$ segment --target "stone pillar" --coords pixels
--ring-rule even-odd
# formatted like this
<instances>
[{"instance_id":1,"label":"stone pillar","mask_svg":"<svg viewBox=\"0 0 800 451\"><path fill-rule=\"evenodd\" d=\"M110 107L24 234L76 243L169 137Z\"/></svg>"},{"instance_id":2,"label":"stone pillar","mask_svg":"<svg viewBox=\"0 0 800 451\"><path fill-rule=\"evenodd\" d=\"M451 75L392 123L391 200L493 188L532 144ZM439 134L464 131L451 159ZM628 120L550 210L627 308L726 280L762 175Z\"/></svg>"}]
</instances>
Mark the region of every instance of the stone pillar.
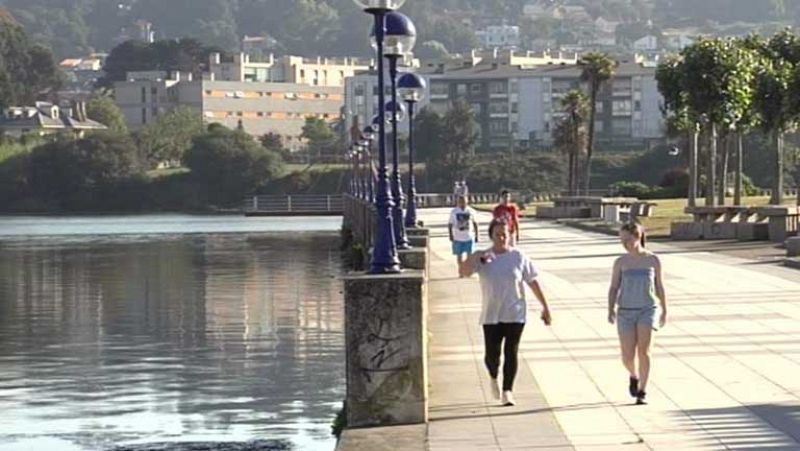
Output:
<instances>
[{"instance_id":1,"label":"stone pillar","mask_svg":"<svg viewBox=\"0 0 800 451\"><path fill-rule=\"evenodd\" d=\"M795 237L791 237L786 240L786 244L787 254L788 257L795 257L800 256L800 236Z\"/></svg>"},{"instance_id":2,"label":"stone pillar","mask_svg":"<svg viewBox=\"0 0 800 451\"><path fill-rule=\"evenodd\" d=\"M423 423L427 421L427 336L425 287L423 271L407 270L402 273L389 275L369 275L354 273L344 278L345 298L347 381L347 420L348 428Z\"/></svg>"}]
</instances>

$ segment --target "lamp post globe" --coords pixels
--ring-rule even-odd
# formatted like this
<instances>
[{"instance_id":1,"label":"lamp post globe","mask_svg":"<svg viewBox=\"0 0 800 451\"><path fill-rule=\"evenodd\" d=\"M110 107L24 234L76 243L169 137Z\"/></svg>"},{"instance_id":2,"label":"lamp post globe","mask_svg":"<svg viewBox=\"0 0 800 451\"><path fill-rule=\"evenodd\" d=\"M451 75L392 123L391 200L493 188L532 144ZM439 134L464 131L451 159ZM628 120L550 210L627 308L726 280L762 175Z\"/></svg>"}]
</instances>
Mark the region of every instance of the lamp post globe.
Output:
<instances>
[{"instance_id":1,"label":"lamp post globe","mask_svg":"<svg viewBox=\"0 0 800 451\"><path fill-rule=\"evenodd\" d=\"M386 14L386 33L384 39L385 49L384 53L386 57L394 57L401 58L412 51L416 42L417 36L417 32L415 26L407 15L393 11Z\"/></svg>"},{"instance_id":2,"label":"lamp post globe","mask_svg":"<svg viewBox=\"0 0 800 451\"><path fill-rule=\"evenodd\" d=\"M353 0L358 7L366 12L370 13L373 11L381 11L386 12L398 9L404 4L406 0Z\"/></svg>"},{"instance_id":3,"label":"lamp post globe","mask_svg":"<svg viewBox=\"0 0 800 451\"><path fill-rule=\"evenodd\" d=\"M395 121L400 122L405 119L407 107L402 103L391 101L386 103L385 107L386 117L386 123L390 125Z\"/></svg>"},{"instance_id":4,"label":"lamp post globe","mask_svg":"<svg viewBox=\"0 0 800 451\"><path fill-rule=\"evenodd\" d=\"M424 96L427 86L425 79L414 73L404 73L398 80L398 92L403 99L407 102L419 102Z\"/></svg>"},{"instance_id":5,"label":"lamp post globe","mask_svg":"<svg viewBox=\"0 0 800 451\"><path fill-rule=\"evenodd\" d=\"M417 216L416 193L414 163L414 110L415 104L421 100L424 96L427 85L425 79L414 73L406 73L401 76L398 81L398 91L408 105L408 114L409 122L408 135L409 157L408 193L406 204L405 227L414 229L417 225Z\"/></svg>"}]
</instances>

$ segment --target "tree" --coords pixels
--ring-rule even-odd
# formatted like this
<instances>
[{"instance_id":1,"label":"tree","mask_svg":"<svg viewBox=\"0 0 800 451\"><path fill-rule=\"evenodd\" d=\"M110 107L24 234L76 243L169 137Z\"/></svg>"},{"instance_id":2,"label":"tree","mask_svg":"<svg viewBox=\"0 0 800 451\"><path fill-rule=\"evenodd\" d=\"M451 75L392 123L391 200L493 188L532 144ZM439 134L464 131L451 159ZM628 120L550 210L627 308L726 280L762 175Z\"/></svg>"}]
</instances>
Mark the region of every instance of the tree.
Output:
<instances>
[{"instance_id":1,"label":"tree","mask_svg":"<svg viewBox=\"0 0 800 451\"><path fill-rule=\"evenodd\" d=\"M581 155L586 146L588 135L586 128L589 107L586 96L580 90L573 90L568 92L561 101L561 105L565 114L564 118L559 121L554 131L555 145L568 159L568 190L570 195L575 195L578 191L579 169L579 163Z\"/></svg>"},{"instance_id":2,"label":"tree","mask_svg":"<svg viewBox=\"0 0 800 451\"><path fill-rule=\"evenodd\" d=\"M772 143L775 159L772 194L770 201L773 204L780 204L783 200L785 154L784 143L784 134L794 126L800 113L800 109L796 105L796 97L791 93L796 92L800 93L800 89L793 88L794 73L800 69L800 41L789 29L775 35L768 41L754 41L753 46L762 58L755 75L754 86L753 106L761 128Z\"/></svg>"},{"instance_id":3,"label":"tree","mask_svg":"<svg viewBox=\"0 0 800 451\"><path fill-rule=\"evenodd\" d=\"M443 137L444 131L444 125L442 116L426 106L419 113L415 114L414 119L415 123L414 127L415 139L415 154L420 161L425 161L429 164L439 155L444 143Z\"/></svg>"},{"instance_id":4,"label":"tree","mask_svg":"<svg viewBox=\"0 0 800 451\"><path fill-rule=\"evenodd\" d=\"M702 39L682 51L685 68L684 86L687 107L702 119L703 126L710 129L710 146L708 154L708 165L706 181L706 205L716 205L714 191L717 183L716 172L718 133L720 129L727 130L733 129L743 121L754 99L753 90L754 69L753 52L747 51L731 40L711 39ZM719 200L724 203L724 198Z\"/></svg>"},{"instance_id":5,"label":"tree","mask_svg":"<svg viewBox=\"0 0 800 451\"><path fill-rule=\"evenodd\" d=\"M432 60L444 59L450 56L450 55L447 49L441 42L433 40L423 42L415 52L415 54L418 58Z\"/></svg>"},{"instance_id":6,"label":"tree","mask_svg":"<svg viewBox=\"0 0 800 451\"><path fill-rule=\"evenodd\" d=\"M199 77L207 66L209 55L214 52L223 52L218 48L205 45L196 39L185 38L174 41L170 40L162 40L149 44L139 41L127 41L113 48L107 58L104 66L105 76L97 82L100 87L111 87L115 81L125 81L128 72L157 70L166 71L178 71L191 73Z\"/></svg>"},{"instance_id":7,"label":"tree","mask_svg":"<svg viewBox=\"0 0 800 451\"><path fill-rule=\"evenodd\" d=\"M596 111L597 98L602 84L613 77L615 63L607 54L589 53L581 58L579 62L581 69L581 79L588 84L589 94L589 114L588 137L587 144L584 180L584 191L588 195L590 187L591 167L591 163L594 147L594 139Z\"/></svg>"},{"instance_id":8,"label":"tree","mask_svg":"<svg viewBox=\"0 0 800 451\"><path fill-rule=\"evenodd\" d=\"M67 137L63 137L34 149L31 155L30 168L30 185L40 199L55 201L58 207L65 209L86 209L111 200L105 198L108 190L143 173L144 166L137 150L131 139L126 136L107 132L97 132L78 140Z\"/></svg>"},{"instance_id":9,"label":"tree","mask_svg":"<svg viewBox=\"0 0 800 451\"><path fill-rule=\"evenodd\" d=\"M687 95L687 73L683 58L676 56L667 59L657 67L656 76L659 91L664 99L663 114L667 117L668 127L674 130L688 133L690 146L689 153L689 168L688 203L690 207L696 207L698 173L699 131L697 112L690 110Z\"/></svg>"},{"instance_id":10,"label":"tree","mask_svg":"<svg viewBox=\"0 0 800 451\"><path fill-rule=\"evenodd\" d=\"M0 107L33 103L41 93L54 90L59 87L61 80L57 67L49 50L39 45L33 44L21 26L9 15L0 15Z\"/></svg>"},{"instance_id":11,"label":"tree","mask_svg":"<svg viewBox=\"0 0 800 451\"><path fill-rule=\"evenodd\" d=\"M123 113L121 111L110 97L101 96L103 97L97 97L89 101L86 106L86 112L88 117L108 127L109 130L115 133L126 134L128 130Z\"/></svg>"},{"instance_id":12,"label":"tree","mask_svg":"<svg viewBox=\"0 0 800 451\"><path fill-rule=\"evenodd\" d=\"M434 181L434 185L447 186L454 180L458 180L465 177L471 158L474 154L475 145L477 141L477 124L472 110L468 104L462 101L456 101L453 106L442 119L442 142L440 146L434 149L429 149L433 152L428 159L427 170L430 174L442 174L445 179Z\"/></svg>"},{"instance_id":13,"label":"tree","mask_svg":"<svg viewBox=\"0 0 800 451\"><path fill-rule=\"evenodd\" d=\"M207 200L213 204L229 205L240 201L243 196L258 189L283 173L283 164L281 158L275 153L265 149L249 135L244 132L231 130L217 124L212 124L207 132L195 138L192 146L186 156L186 163L191 170L192 177L202 190Z\"/></svg>"},{"instance_id":14,"label":"tree","mask_svg":"<svg viewBox=\"0 0 800 451\"><path fill-rule=\"evenodd\" d=\"M336 141L336 135L328 124L322 119L315 117L309 116L305 118L305 123L302 129L301 138L306 139L309 154L313 154L320 155L328 151Z\"/></svg>"},{"instance_id":15,"label":"tree","mask_svg":"<svg viewBox=\"0 0 800 451\"><path fill-rule=\"evenodd\" d=\"M204 132L202 118L198 113L190 108L184 107L160 116L158 120L142 129L138 134L137 139L139 147L151 168L163 163L175 166L183 160L186 153L192 146L193 140Z\"/></svg>"}]
</instances>

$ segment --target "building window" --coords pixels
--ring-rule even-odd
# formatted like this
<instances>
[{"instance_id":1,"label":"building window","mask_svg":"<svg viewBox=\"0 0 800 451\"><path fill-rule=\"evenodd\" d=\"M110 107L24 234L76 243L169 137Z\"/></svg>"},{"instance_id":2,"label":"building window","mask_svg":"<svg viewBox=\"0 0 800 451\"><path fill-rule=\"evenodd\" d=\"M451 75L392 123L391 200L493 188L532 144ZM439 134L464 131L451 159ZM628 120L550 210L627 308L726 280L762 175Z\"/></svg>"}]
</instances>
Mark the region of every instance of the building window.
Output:
<instances>
[{"instance_id":1,"label":"building window","mask_svg":"<svg viewBox=\"0 0 800 451\"><path fill-rule=\"evenodd\" d=\"M508 122L504 120L492 120L489 124L489 128L490 134L495 135L500 135L508 133Z\"/></svg>"},{"instance_id":2,"label":"building window","mask_svg":"<svg viewBox=\"0 0 800 451\"><path fill-rule=\"evenodd\" d=\"M470 106L475 116L480 116L482 113L482 107L480 103L472 103Z\"/></svg>"},{"instance_id":3,"label":"building window","mask_svg":"<svg viewBox=\"0 0 800 451\"><path fill-rule=\"evenodd\" d=\"M516 122L512 122L511 125L511 132L513 133L517 133L518 131L518 123Z\"/></svg>"},{"instance_id":4,"label":"building window","mask_svg":"<svg viewBox=\"0 0 800 451\"><path fill-rule=\"evenodd\" d=\"M505 102L491 102L489 105L489 114L508 114L509 110L509 105Z\"/></svg>"},{"instance_id":5,"label":"building window","mask_svg":"<svg viewBox=\"0 0 800 451\"><path fill-rule=\"evenodd\" d=\"M146 103L146 96L147 92L145 86L141 87L141 101L142 103Z\"/></svg>"},{"instance_id":6,"label":"building window","mask_svg":"<svg viewBox=\"0 0 800 451\"><path fill-rule=\"evenodd\" d=\"M362 96L362 98L365 94L366 89L364 85L363 84L359 84L355 86L355 90L354 91L355 96Z\"/></svg>"},{"instance_id":7,"label":"building window","mask_svg":"<svg viewBox=\"0 0 800 451\"><path fill-rule=\"evenodd\" d=\"M490 94L507 94L508 90L508 85L504 82L498 81L494 81L489 83Z\"/></svg>"},{"instance_id":8,"label":"building window","mask_svg":"<svg viewBox=\"0 0 800 451\"><path fill-rule=\"evenodd\" d=\"M612 124L612 131L613 135L618 136L630 136L632 128L630 119L624 118L619 119L613 119Z\"/></svg>"},{"instance_id":9,"label":"building window","mask_svg":"<svg viewBox=\"0 0 800 451\"><path fill-rule=\"evenodd\" d=\"M237 113L236 111L236 115L237 117L241 117L243 116L243 112L239 111Z\"/></svg>"},{"instance_id":10,"label":"building window","mask_svg":"<svg viewBox=\"0 0 800 451\"><path fill-rule=\"evenodd\" d=\"M151 107L151 115L153 118L157 118L159 114L158 108L153 107L152 109Z\"/></svg>"},{"instance_id":11,"label":"building window","mask_svg":"<svg viewBox=\"0 0 800 451\"><path fill-rule=\"evenodd\" d=\"M478 83L474 83L470 85L470 94L474 96L482 95L483 91L483 85Z\"/></svg>"},{"instance_id":12,"label":"building window","mask_svg":"<svg viewBox=\"0 0 800 451\"><path fill-rule=\"evenodd\" d=\"M431 96L448 96L449 92L449 87L447 83L437 82L433 82L435 83L431 83L430 88Z\"/></svg>"},{"instance_id":13,"label":"building window","mask_svg":"<svg viewBox=\"0 0 800 451\"><path fill-rule=\"evenodd\" d=\"M511 113L515 113L514 114L518 113L518 103L516 102L512 102L511 105Z\"/></svg>"},{"instance_id":14,"label":"building window","mask_svg":"<svg viewBox=\"0 0 800 451\"><path fill-rule=\"evenodd\" d=\"M638 111L637 112L641 111L641 101L639 100L635 100L634 105L634 111Z\"/></svg>"},{"instance_id":15,"label":"building window","mask_svg":"<svg viewBox=\"0 0 800 451\"><path fill-rule=\"evenodd\" d=\"M157 97L158 91L156 87L151 87L151 100L153 100Z\"/></svg>"},{"instance_id":16,"label":"building window","mask_svg":"<svg viewBox=\"0 0 800 451\"><path fill-rule=\"evenodd\" d=\"M457 95L462 96L466 95L467 91L467 87L466 84L458 84L456 90Z\"/></svg>"},{"instance_id":17,"label":"building window","mask_svg":"<svg viewBox=\"0 0 800 451\"><path fill-rule=\"evenodd\" d=\"M612 111L614 116L621 115L630 115L632 111L632 104L630 100L615 100L612 104Z\"/></svg>"},{"instance_id":18,"label":"building window","mask_svg":"<svg viewBox=\"0 0 800 451\"><path fill-rule=\"evenodd\" d=\"M210 96L212 95L212 90L205 90L205 95Z\"/></svg>"},{"instance_id":19,"label":"building window","mask_svg":"<svg viewBox=\"0 0 800 451\"><path fill-rule=\"evenodd\" d=\"M146 108L142 108L141 111L141 123L143 124L147 124L147 110Z\"/></svg>"},{"instance_id":20,"label":"building window","mask_svg":"<svg viewBox=\"0 0 800 451\"><path fill-rule=\"evenodd\" d=\"M264 112L258 112L257 115L259 117L264 117Z\"/></svg>"}]
</instances>

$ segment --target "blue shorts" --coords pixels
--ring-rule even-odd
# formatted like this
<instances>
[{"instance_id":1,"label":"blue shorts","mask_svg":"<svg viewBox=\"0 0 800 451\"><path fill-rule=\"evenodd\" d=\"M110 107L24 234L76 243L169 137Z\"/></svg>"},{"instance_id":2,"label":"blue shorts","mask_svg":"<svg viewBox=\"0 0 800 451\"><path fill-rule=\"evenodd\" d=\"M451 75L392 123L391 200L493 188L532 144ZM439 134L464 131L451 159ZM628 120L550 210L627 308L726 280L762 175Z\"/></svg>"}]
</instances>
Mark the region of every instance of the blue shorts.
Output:
<instances>
[{"instance_id":1,"label":"blue shorts","mask_svg":"<svg viewBox=\"0 0 800 451\"><path fill-rule=\"evenodd\" d=\"M655 306L650 308L642 308L634 309L618 308L616 317L618 332L621 333L630 331L640 326L656 329L656 310Z\"/></svg>"},{"instance_id":2,"label":"blue shorts","mask_svg":"<svg viewBox=\"0 0 800 451\"><path fill-rule=\"evenodd\" d=\"M459 256L464 253L471 255L473 251L473 247L474 241L471 240L467 241L452 241L452 249L453 255Z\"/></svg>"}]
</instances>

